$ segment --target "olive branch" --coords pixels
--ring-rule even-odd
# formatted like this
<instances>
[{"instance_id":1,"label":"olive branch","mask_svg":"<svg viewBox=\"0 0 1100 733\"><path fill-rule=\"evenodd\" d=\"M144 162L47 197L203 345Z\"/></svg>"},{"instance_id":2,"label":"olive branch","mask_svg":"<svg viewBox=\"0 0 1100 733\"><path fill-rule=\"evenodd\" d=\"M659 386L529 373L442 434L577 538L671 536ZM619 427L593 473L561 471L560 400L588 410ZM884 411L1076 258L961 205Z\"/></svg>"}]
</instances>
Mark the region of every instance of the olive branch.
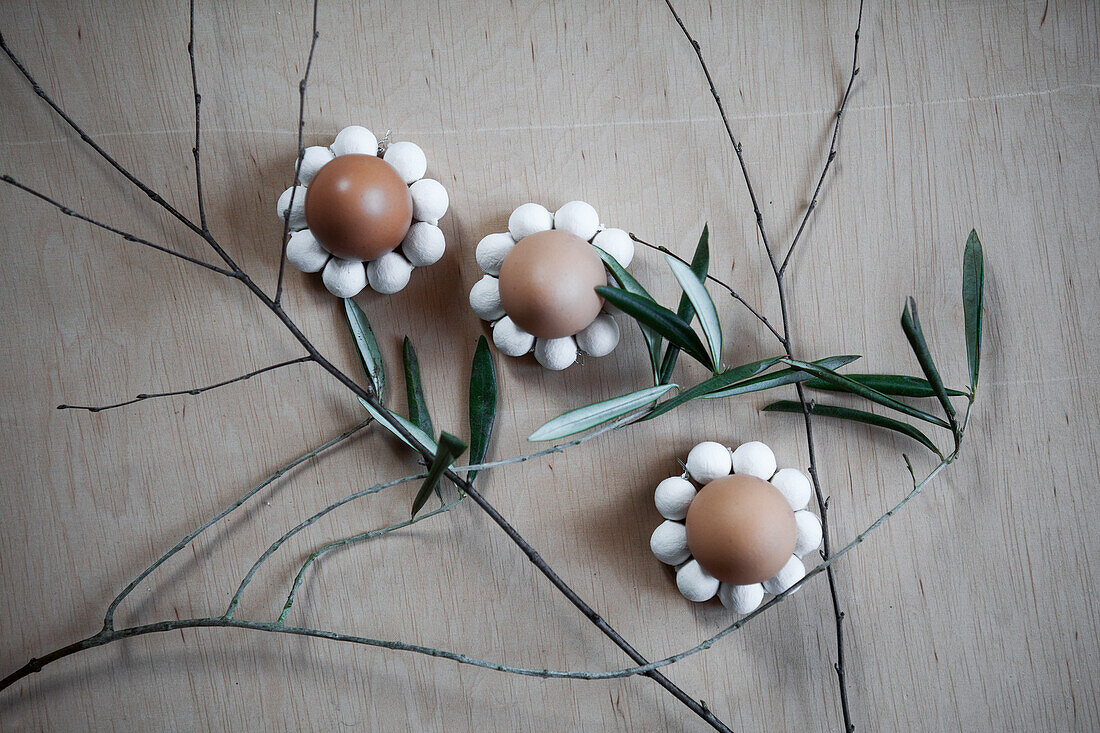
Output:
<instances>
[{"instance_id":1,"label":"olive branch","mask_svg":"<svg viewBox=\"0 0 1100 733\"><path fill-rule=\"evenodd\" d=\"M261 288L211 232L207 218L201 171L201 107L194 48L194 0L190 0L188 50L193 90L195 129L193 152L198 222L183 213L118 162L51 98L0 35L0 48L36 93L101 159L196 236L214 255L213 262L151 241L69 207L5 174L0 179L69 215L147 249L158 251L243 285L303 347L305 355L206 386L138 395L132 399L102 406L62 405L58 408L95 412L123 407L145 400L198 394L247 380L260 374L302 364L317 365L353 394L370 414L364 421L287 463L187 535L140 573L109 603L99 632L30 660L0 680L0 691L72 654L130 638L186 628L234 628L304 636L417 653L514 674L547 678L594 680L641 675L652 679L716 730L730 730L705 704L682 691L660 669L704 650L782 600L816 574L826 573L830 581L838 641L837 670L846 726L852 729L844 677L842 623L832 566L920 492L958 456L976 393L981 333L982 255L976 234L972 233L964 257L964 305L971 376L970 390L947 390L928 352L913 302L907 304L901 324L926 377L895 375L844 375L835 371L856 357L842 356L806 362L794 358L784 277L836 154L841 118L856 76L862 4L856 33L852 74L837 113L829 155L797 233L781 259L769 242L744 159L699 48L672 5L669 11L696 51L740 164L779 291L782 319L779 329L731 287L708 274L709 232L705 230L691 263L660 247L684 293L676 312L660 306L632 276L608 262L619 288L600 289L603 296L638 322L651 357L655 387L567 413L537 430L531 438L553 440L585 432L582 436L527 454L486 462L497 402L495 371L484 337L474 352L469 395L469 465L454 465L468 444L443 430L437 440L419 376L419 362L408 338L403 349L408 418L384 405L386 380L382 354L364 312L350 299L343 305L363 369L362 381L350 377L325 357L284 310L281 302L288 222L284 220L279 269L273 295ZM545 457L661 414L697 398L712 399L750 393L794 383L799 400L772 403L765 410L802 412L806 426L812 476L825 532L823 560L798 584L696 646L651 662L571 589L473 484L478 472ZM562 595L630 658L634 666L605 671L536 669L511 666L444 649L287 624L287 620L313 566L330 552L386 535L454 509L468 498L488 515ZM427 469L358 490L313 513L273 542L243 577L226 610L219 615L116 627L115 612L137 586L195 539L292 470L355 436L374 423L406 443ZM914 486L898 503L838 551L830 552L826 508L814 462L811 414L853 420L906 433L937 453L941 462L919 481L906 457ZM291 538L333 511L389 488L419 482L410 519L329 542L312 551L292 580L285 603L274 620L242 619L236 614L242 596L259 568ZM728 369L721 366L722 338L717 309L704 286L708 281L722 286L776 337L783 353L771 359ZM953 432L954 450L942 451L916 427L892 418L806 400L804 387L851 393L884 407ZM706 364L713 377L661 401L675 387L670 381L680 351ZM305 73L299 84L298 145L300 169L308 80L318 39L317 0L312 3L312 33ZM935 396L944 412L943 419L895 398ZM958 419L951 398L967 397L965 413ZM440 503L432 510L422 511L434 493ZM703 338L690 325L697 315Z\"/></svg>"}]
</instances>

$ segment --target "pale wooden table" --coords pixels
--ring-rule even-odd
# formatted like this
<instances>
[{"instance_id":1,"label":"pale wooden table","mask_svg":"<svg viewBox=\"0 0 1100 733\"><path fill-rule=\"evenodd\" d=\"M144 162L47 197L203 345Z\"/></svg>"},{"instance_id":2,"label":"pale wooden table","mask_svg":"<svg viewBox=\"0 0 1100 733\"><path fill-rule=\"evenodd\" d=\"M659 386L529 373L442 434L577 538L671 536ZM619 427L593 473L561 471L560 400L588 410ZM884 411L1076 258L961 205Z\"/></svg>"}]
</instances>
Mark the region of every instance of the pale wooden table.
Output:
<instances>
[{"instance_id":1,"label":"pale wooden table","mask_svg":"<svg viewBox=\"0 0 1100 733\"><path fill-rule=\"evenodd\" d=\"M917 295L934 350L951 382L965 379L958 270L965 234L976 225L987 248L987 331L979 407L963 457L921 498L837 566L848 621L848 675L860 730L1093 730L1100 726L1095 497L1098 481L1098 165L1100 63L1097 5L1086 2L869 3L866 12L860 73L835 168L794 268L793 315L799 354L864 353L866 370L916 370L897 324L904 294ZM131 577L183 534L281 464L361 419L355 400L317 367L296 367L202 396L151 402L97 415L54 410L58 402L109 403L138 393L202 385L300 354L295 343L239 286L93 230L6 186L0 193L3 216L0 479L0 672L95 630L107 602ZM778 307L743 185L694 56L661 2L640 3L322 3L320 42L307 104L306 143L326 142L343 124L360 123L419 143L451 194L448 256L396 297L361 296L395 373L403 334L415 339L437 425L463 433L466 371L481 325L466 307L466 291L478 276L471 249L522 201L590 200L606 221L688 253L705 220L714 231L715 269L774 317ZM241 631L208 630L144 637L71 657L0 695L3 729L700 730L701 723L647 679L570 683L516 677L409 654ZM729 622L721 606L686 604L646 546L657 520L650 491L697 440L767 440L787 465L805 465L804 439L794 418L758 413L766 395L691 407L563 454L483 476L483 490L572 585L652 659L691 645ZM313 578L291 620L382 638L398 638L527 666L606 670L630 663L564 601L473 504L414 528L330 557ZM0 18L4 36L46 86L107 148L190 215L194 208L186 3L6 3ZM850 61L855 2L683 4L681 11L708 55L776 237L789 240L827 147L827 131ZM272 283L278 262L274 199L291 176L299 80L309 37L307 2L200 3L196 27L212 228L262 284ZM673 666L668 674L737 730L837 730L832 615L821 578L710 651ZM239 518L205 537L143 585L120 611L120 624L219 612L249 564L279 533L336 496L415 468L408 455L375 430L280 481ZM5 61L0 64L0 169L72 205L194 254L202 247L76 140ZM557 374L497 356L504 402L492 455L525 453L529 432L566 408L642 386L647 377L635 328L613 356ZM819 450L838 543L846 542L907 490L901 439L820 421ZM294 568L320 542L407 516L410 487L350 505L284 547L244 599L247 617L273 618ZM337 304L314 277L288 273L288 306L319 346L349 369L356 367ZM767 334L725 298L729 364L770 354ZM660 259L642 252L633 270L669 303L677 289ZM698 381L702 370L683 365L681 383Z\"/></svg>"}]
</instances>

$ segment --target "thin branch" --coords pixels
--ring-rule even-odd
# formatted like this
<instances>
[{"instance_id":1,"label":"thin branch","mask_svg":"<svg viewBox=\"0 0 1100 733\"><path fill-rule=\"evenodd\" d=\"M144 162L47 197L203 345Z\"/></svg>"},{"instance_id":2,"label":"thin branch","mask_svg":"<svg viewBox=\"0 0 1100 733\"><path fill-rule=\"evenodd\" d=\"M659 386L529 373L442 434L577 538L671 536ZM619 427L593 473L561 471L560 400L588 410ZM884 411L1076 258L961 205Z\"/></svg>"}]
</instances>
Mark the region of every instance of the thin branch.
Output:
<instances>
[{"instance_id":1,"label":"thin branch","mask_svg":"<svg viewBox=\"0 0 1100 733\"><path fill-rule=\"evenodd\" d=\"M235 273L179 251L152 242L78 212L64 205L52 198L20 182L8 175L1 175L0 180L33 196L51 205L63 214L86 222L117 235L127 241L145 246L207 269L228 277L236 277Z\"/></svg>"},{"instance_id":2,"label":"thin branch","mask_svg":"<svg viewBox=\"0 0 1100 733\"><path fill-rule=\"evenodd\" d=\"M680 17L670 0L664 0L678 26L692 46L700 66L706 78L712 96L720 113L727 135L733 147L741 169L748 193L750 197L763 245L773 269L778 271L778 266L763 223L763 215L754 190L743 154L741 143L736 140L725 109L701 50L699 43L695 40Z\"/></svg>"},{"instance_id":3,"label":"thin branch","mask_svg":"<svg viewBox=\"0 0 1100 733\"><path fill-rule=\"evenodd\" d=\"M221 520L248 501L253 496L294 468L348 439L369 425L374 419L368 418L334 438L305 453L278 469L259 484L251 489L227 507L182 539L130 582L111 602L104 617L103 632L113 631L115 611L121 603L143 580L207 529Z\"/></svg>"},{"instance_id":4,"label":"thin branch","mask_svg":"<svg viewBox=\"0 0 1100 733\"><path fill-rule=\"evenodd\" d=\"M730 285L712 274L708 273L706 278L727 291L730 295L748 309L752 315L771 331L774 336L782 343L784 338L772 325L768 319L753 306ZM663 253L674 258L690 267L691 263L662 245L655 245L639 238L634 233L628 234L632 240L647 247Z\"/></svg>"},{"instance_id":5,"label":"thin branch","mask_svg":"<svg viewBox=\"0 0 1100 733\"><path fill-rule=\"evenodd\" d=\"M318 5L318 0L314 0L312 11L312 38L304 75L299 84L299 92L298 143L297 147L298 153L295 175L291 185L291 196L287 210L284 215L281 251L276 290L274 300L277 305L281 302L286 261L286 250L289 239L289 223L294 204L300 173L304 158L303 137L305 108L305 94L319 34L317 27Z\"/></svg>"},{"instance_id":6,"label":"thin branch","mask_svg":"<svg viewBox=\"0 0 1100 733\"><path fill-rule=\"evenodd\" d=\"M127 401L101 406L88 406L61 404L56 407L60 410L83 410L94 413L124 407L144 400L186 395L198 395L214 389L250 379L261 374L289 366L314 361L309 355L267 366L233 378L202 387L158 393L142 393Z\"/></svg>"},{"instance_id":7,"label":"thin branch","mask_svg":"<svg viewBox=\"0 0 1100 733\"><path fill-rule=\"evenodd\" d=\"M325 507L286 532L268 547L264 552L254 563L242 579L229 604L224 614L225 618L232 619L239 604L244 591L264 562L268 559L289 539L333 511L357 499L377 493L388 488L412 481L425 479L426 473L419 473L376 484L348 495Z\"/></svg>"},{"instance_id":8,"label":"thin branch","mask_svg":"<svg viewBox=\"0 0 1100 733\"><path fill-rule=\"evenodd\" d=\"M843 115L856 78L859 72L858 61L859 43L863 11L863 0L860 0L857 23L854 36L852 66L849 80L837 112L829 151L818 181L799 226L780 267L780 274L784 273L787 269L795 249L811 214L816 208L818 201L818 197L827 174L837 154L838 139Z\"/></svg>"},{"instance_id":9,"label":"thin branch","mask_svg":"<svg viewBox=\"0 0 1100 733\"><path fill-rule=\"evenodd\" d=\"M283 608L275 623L282 625L291 610L308 569L323 556L336 549L369 540L407 527L429 518L449 511L458 505L466 496L460 495L457 499L442 505L436 509L379 529L372 530L329 542L316 550L310 555L300 568L294 579Z\"/></svg>"},{"instance_id":10,"label":"thin branch","mask_svg":"<svg viewBox=\"0 0 1100 733\"><path fill-rule=\"evenodd\" d=\"M203 233L209 233L202 183L200 152L200 140L201 128L200 119L201 97L198 91L194 43L195 37L195 0L189 0L189 37L187 48L189 59L194 100L195 120L195 140L193 151L197 201L200 218L200 226Z\"/></svg>"}]
</instances>

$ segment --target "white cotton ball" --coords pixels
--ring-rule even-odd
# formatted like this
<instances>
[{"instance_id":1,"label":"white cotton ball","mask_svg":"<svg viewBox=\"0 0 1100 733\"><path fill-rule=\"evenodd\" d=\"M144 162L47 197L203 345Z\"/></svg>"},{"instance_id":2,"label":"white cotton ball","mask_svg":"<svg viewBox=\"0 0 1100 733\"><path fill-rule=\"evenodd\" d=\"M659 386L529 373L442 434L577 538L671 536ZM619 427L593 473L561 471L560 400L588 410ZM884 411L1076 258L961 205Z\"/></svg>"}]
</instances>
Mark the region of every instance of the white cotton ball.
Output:
<instances>
[{"instance_id":1,"label":"white cotton ball","mask_svg":"<svg viewBox=\"0 0 1100 733\"><path fill-rule=\"evenodd\" d=\"M400 291L408 284L413 268L412 264L396 251L392 251L366 264L367 278L372 289L381 294L392 294Z\"/></svg>"},{"instance_id":2,"label":"white cotton ball","mask_svg":"<svg viewBox=\"0 0 1100 733\"><path fill-rule=\"evenodd\" d=\"M808 511L795 511L795 517L797 532L794 554L800 557L807 554L816 549L821 545L823 537L823 531L820 519L814 514Z\"/></svg>"},{"instance_id":3,"label":"white cotton ball","mask_svg":"<svg viewBox=\"0 0 1100 733\"><path fill-rule=\"evenodd\" d=\"M624 268L629 266L635 254L635 245L628 233L621 229L613 228L608 228L597 233L592 243L609 254Z\"/></svg>"},{"instance_id":4,"label":"white cotton ball","mask_svg":"<svg viewBox=\"0 0 1100 733\"><path fill-rule=\"evenodd\" d=\"M620 330L616 321L611 315L602 313L589 325L576 334L576 341L579 348L590 356L599 357L609 354L614 350L620 339Z\"/></svg>"},{"instance_id":5,"label":"white cotton ball","mask_svg":"<svg viewBox=\"0 0 1100 733\"><path fill-rule=\"evenodd\" d=\"M331 149L321 146L312 146L306 148L303 153L299 174L299 182L307 186L319 170L327 163L332 160L335 156Z\"/></svg>"},{"instance_id":6,"label":"white cotton ball","mask_svg":"<svg viewBox=\"0 0 1100 733\"><path fill-rule=\"evenodd\" d=\"M765 592L775 595L784 592L807 575L805 567L799 558L792 556L776 575L762 582Z\"/></svg>"},{"instance_id":7,"label":"white cotton ball","mask_svg":"<svg viewBox=\"0 0 1100 733\"><path fill-rule=\"evenodd\" d=\"M515 209L510 216L508 222L508 230L514 241L518 242L531 234L551 229L554 223L552 214L544 207L536 203L525 203Z\"/></svg>"},{"instance_id":8,"label":"white cotton ball","mask_svg":"<svg viewBox=\"0 0 1100 733\"><path fill-rule=\"evenodd\" d=\"M798 511L806 507L812 494L812 486L808 477L798 469L790 468L786 468L778 470L771 479L771 483L782 493L794 511Z\"/></svg>"},{"instance_id":9,"label":"white cotton ball","mask_svg":"<svg viewBox=\"0 0 1100 733\"><path fill-rule=\"evenodd\" d=\"M449 205L449 200L447 192L441 183L433 179L419 179L408 188L412 198L414 219L432 224L437 224L439 219L446 213Z\"/></svg>"},{"instance_id":10,"label":"white cotton ball","mask_svg":"<svg viewBox=\"0 0 1100 733\"><path fill-rule=\"evenodd\" d=\"M331 147L332 152L337 156L349 154L361 154L377 156L378 148L378 142L376 136L369 130L361 126L353 125L344 128L337 135Z\"/></svg>"},{"instance_id":11,"label":"white cotton ball","mask_svg":"<svg viewBox=\"0 0 1100 733\"><path fill-rule=\"evenodd\" d=\"M284 221L288 208L291 208L291 198L293 194L293 202L289 222L290 229L294 231L306 228L305 207L306 187L301 185L288 188L279 196L277 203L277 213L280 221Z\"/></svg>"},{"instance_id":12,"label":"white cotton ball","mask_svg":"<svg viewBox=\"0 0 1100 733\"><path fill-rule=\"evenodd\" d=\"M535 337L518 327L508 316L504 316L493 326L493 342L504 355L517 357L526 354L534 347Z\"/></svg>"},{"instance_id":13,"label":"white cotton ball","mask_svg":"<svg viewBox=\"0 0 1100 733\"><path fill-rule=\"evenodd\" d=\"M718 598L724 607L737 614L745 614L757 609L764 598L764 590L760 582L746 585L733 585L721 583L718 592Z\"/></svg>"},{"instance_id":14,"label":"white cotton ball","mask_svg":"<svg viewBox=\"0 0 1100 733\"><path fill-rule=\"evenodd\" d=\"M492 321L500 318L506 314L502 305L499 287L499 281L491 275L485 275L472 287L469 297L469 301L472 309L479 318L486 321Z\"/></svg>"},{"instance_id":15,"label":"white cotton ball","mask_svg":"<svg viewBox=\"0 0 1100 733\"><path fill-rule=\"evenodd\" d=\"M713 480L730 474L731 466L731 459L729 449L714 441L705 441L692 448L687 457L686 466L688 472L698 483L705 484Z\"/></svg>"},{"instance_id":16,"label":"white cotton ball","mask_svg":"<svg viewBox=\"0 0 1100 733\"><path fill-rule=\"evenodd\" d=\"M757 441L751 441L741 445L732 452L732 469L734 473L750 475L765 480L770 479L776 470L776 461L773 451L764 443Z\"/></svg>"},{"instance_id":17,"label":"white cotton ball","mask_svg":"<svg viewBox=\"0 0 1100 733\"><path fill-rule=\"evenodd\" d=\"M401 245L401 250L406 259L415 267L425 267L433 264L440 260L445 252L446 244L442 229L432 224L417 221L412 224Z\"/></svg>"},{"instance_id":18,"label":"white cotton ball","mask_svg":"<svg viewBox=\"0 0 1100 733\"><path fill-rule=\"evenodd\" d=\"M688 508L697 493L695 488L687 479L678 476L665 479L659 483L655 490L654 499L655 505L659 513L668 520L683 520L686 516Z\"/></svg>"},{"instance_id":19,"label":"white cotton ball","mask_svg":"<svg viewBox=\"0 0 1100 733\"><path fill-rule=\"evenodd\" d=\"M382 159L392 166L406 184L411 184L424 176L427 166L426 156L421 148L414 143L405 141L390 143Z\"/></svg>"},{"instance_id":20,"label":"white cotton ball","mask_svg":"<svg viewBox=\"0 0 1100 733\"><path fill-rule=\"evenodd\" d=\"M692 602L704 602L714 597L719 589L720 581L708 573L693 559L681 567L676 574L677 587L683 596Z\"/></svg>"},{"instance_id":21,"label":"white cotton ball","mask_svg":"<svg viewBox=\"0 0 1100 733\"><path fill-rule=\"evenodd\" d=\"M563 370L576 362L578 353L576 343L571 336L557 338L537 338L535 345L535 358L545 368L556 371Z\"/></svg>"},{"instance_id":22,"label":"white cotton ball","mask_svg":"<svg viewBox=\"0 0 1100 733\"><path fill-rule=\"evenodd\" d=\"M494 233L486 236L478 244L475 251L475 258L482 271L490 275L498 275L505 256L512 250L516 243L509 233Z\"/></svg>"},{"instance_id":23,"label":"white cotton ball","mask_svg":"<svg viewBox=\"0 0 1100 733\"><path fill-rule=\"evenodd\" d=\"M655 529L650 538L650 548L657 559L663 563L670 565L677 565L687 560L690 556L687 541L686 529L683 524L671 521L665 521Z\"/></svg>"},{"instance_id":24,"label":"white cotton ball","mask_svg":"<svg viewBox=\"0 0 1100 733\"><path fill-rule=\"evenodd\" d=\"M309 228L292 233L287 243L286 250L286 257L288 262L301 271L311 273L321 271L324 267L331 255L321 245Z\"/></svg>"},{"instance_id":25,"label":"white cotton ball","mask_svg":"<svg viewBox=\"0 0 1100 733\"><path fill-rule=\"evenodd\" d=\"M342 298L351 298L363 290L367 283L367 279L363 264L359 261L349 260L333 257L324 267L322 278L325 286L333 295Z\"/></svg>"},{"instance_id":26,"label":"white cotton ball","mask_svg":"<svg viewBox=\"0 0 1100 733\"><path fill-rule=\"evenodd\" d=\"M560 207L554 215L554 228L572 233L586 241L591 240L596 234L599 228L599 216L595 209L586 202L577 200L569 202Z\"/></svg>"}]
</instances>

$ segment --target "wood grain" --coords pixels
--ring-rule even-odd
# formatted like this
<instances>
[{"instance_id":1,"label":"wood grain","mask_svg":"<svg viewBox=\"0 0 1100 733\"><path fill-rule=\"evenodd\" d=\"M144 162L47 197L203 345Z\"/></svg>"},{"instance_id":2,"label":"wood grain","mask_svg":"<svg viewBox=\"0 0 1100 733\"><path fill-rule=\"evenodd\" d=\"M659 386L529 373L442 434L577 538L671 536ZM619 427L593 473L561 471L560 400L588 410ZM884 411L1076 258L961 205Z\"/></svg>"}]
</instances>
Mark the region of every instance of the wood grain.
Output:
<instances>
[{"instance_id":1,"label":"wood grain","mask_svg":"<svg viewBox=\"0 0 1100 733\"><path fill-rule=\"evenodd\" d=\"M986 247L987 333L979 407L963 458L925 495L839 565L857 726L867 730L1093 730L1100 726L1100 578L1089 557L1100 541L1091 519L1099 477L1100 373L1097 366L1100 202L1100 24L1094 2L869 3L859 77L834 170L794 265L794 322L799 354L864 353L867 370L916 370L897 323L905 293L917 296L933 350L950 382L966 379L958 270L965 233L976 226ZM4 188L0 301L5 337L0 349L0 654L3 670L94 630L109 599L158 553L276 467L362 418L354 399L317 369L300 365L198 397L151 401L100 415L55 411L56 403L100 403L212 382L299 355L291 338L232 282L117 240ZM320 143L351 122L418 142L451 194L447 256L396 297L361 296L395 374L405 333L415 341L436 426L463 431L466 371L481 327L464 302L478 271L471 250L521 202L591 201L605 221L687 254L704 221L711 223L714 269L770 314L778 308L744 189L694 57L661 3L322 3L320 41L307 103L306 143ZM63 661L0 696L3 729L69 729L695 730L701 725L647 679L575 683L518 678L406 654L210 629L127 641ZM757 412L765 396L687 406L661 419L548 459L484 474L484 491L566 579L644 653L657 658L694 643L729 622L720 606L689 606L648 551L653 487L699 439L766 439L787 466L807 461L796 419ZM628 662L561 599L474 505L324 560L291 619L381 638L399 638L528 666L611 669ZM188 214L194 207L186 3L8 3L0 22L6 39L51 92L113 153ZM789 240L828 145L829 125L845 79L856 5L852 2L684 3L680 10L702 45L743 144L770 228ZM298 89L309 38L308 2L199 2L196 34L205 127L205 177L212 228L253 275L275 281L280 227L273 201L291 177ZM736 729L837 730L838 723L828 591L821 579L715 648L672 667L670 677ZM414 468L408 455L374 431L278 482L264 498L155 574L120 611L120 623L217 613L255 557L286 528L341 494ZM192 254L202 247L75 140L7 63L0 64L0 169L70 204ZM616 354L558 374L498 356L504 405L491 455L524 453L530 431L561 410L645 384L641 339L630 330ZM906 490L901 439L821 421L819 446L837 542L846 542ZM410 488L351 505L288 544L245 597L242 614L274 619L293 570L318 543L406 515ZM289 272L286 297L293 314L325 352L355 367L337 304L312 276ZM768 335L731 301L720 301L729 363L770 355ZM659 258L641 253L634 271L668 303L677 289ZM683 384L703 375L684 362Z\"/></svg>"}]
</instances>

